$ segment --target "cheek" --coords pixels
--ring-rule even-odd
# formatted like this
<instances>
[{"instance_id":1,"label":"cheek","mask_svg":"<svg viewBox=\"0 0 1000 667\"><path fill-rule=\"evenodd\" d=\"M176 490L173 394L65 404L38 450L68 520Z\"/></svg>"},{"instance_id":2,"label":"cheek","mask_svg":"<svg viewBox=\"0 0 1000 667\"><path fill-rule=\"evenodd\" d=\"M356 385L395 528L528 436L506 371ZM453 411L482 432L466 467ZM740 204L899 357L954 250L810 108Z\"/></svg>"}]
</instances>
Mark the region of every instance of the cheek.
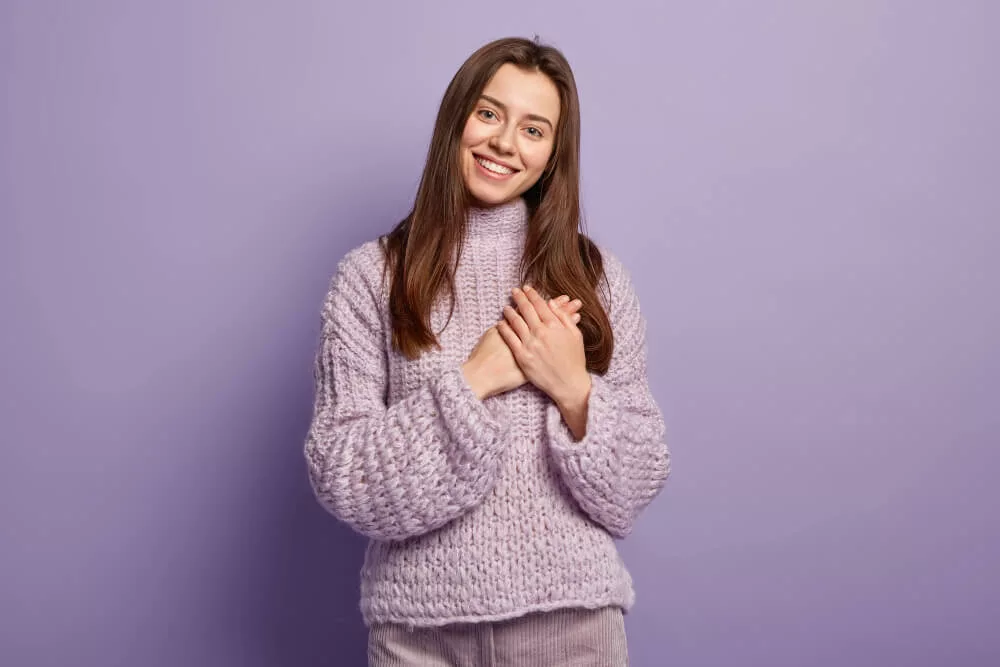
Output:
<instances>
[{"instance_id":1,"label":"cheek","mask_svg":"<svg viewBox=\"0 0 1000 667\"><path fill-rule=\"evenodd\" d=\"M470 147L473 143L473 137L468 128L467 128L462 135L460 145L464 148Z\"/></svg>"},{"instance_id":2,"label":"cheek","mask_svg":"<svg viewBox=\"0 0 1000 667\"><path fill-rule=\"evenodd\" d=\"M470 148L481 144L486 140L488 133L483 128L483 124L475 122L475 119L470 118L465 127L461 139L461 146L464 148Z\"/></svg>"},{"instance_id":3,"label":"cheek","mask_svg":"<svg viewBox=\"0 0 1000 667\"><path fill-rule=\"evenodd\" d=\"M552 143L544 145L533 144L522 150L522 160L528 170L541 172L545 168L552 153Z\"/></svg>"}]
</instances>

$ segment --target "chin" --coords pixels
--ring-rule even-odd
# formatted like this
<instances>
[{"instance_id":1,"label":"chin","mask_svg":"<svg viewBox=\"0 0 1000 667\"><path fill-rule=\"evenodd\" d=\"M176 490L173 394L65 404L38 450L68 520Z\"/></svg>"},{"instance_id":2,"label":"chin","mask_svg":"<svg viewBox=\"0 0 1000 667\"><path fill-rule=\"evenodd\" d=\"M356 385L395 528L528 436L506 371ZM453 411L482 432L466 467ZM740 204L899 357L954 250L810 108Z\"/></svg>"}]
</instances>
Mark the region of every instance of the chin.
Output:
<instances>
[{"instance_id":1,"label":"chin","mask_svg":"<svg viewBox=\"0 0 1000 667\"><path fill-rule=\"evenodd\" d=\"M507 202L517 197L520 193L515 184L511 183L505 184L507 187L500 187L479 181L474 178L470 179L466 178L465 183L466 189L471 198L480 205L489 206L496 206Z\"/></svg>"},{"instance_id":2,"label":"chin","mask_svg":"<svg viewBox=\"0 0 1000 667\"><path fill-rule=\"evenodd\" d=\"M516 192L510 192L502 193L493 191L489 191L482 188L468 188L471 198L477 203L484 206L496 206L507 202L518 196Z\"/></svg>"}]
</instances>

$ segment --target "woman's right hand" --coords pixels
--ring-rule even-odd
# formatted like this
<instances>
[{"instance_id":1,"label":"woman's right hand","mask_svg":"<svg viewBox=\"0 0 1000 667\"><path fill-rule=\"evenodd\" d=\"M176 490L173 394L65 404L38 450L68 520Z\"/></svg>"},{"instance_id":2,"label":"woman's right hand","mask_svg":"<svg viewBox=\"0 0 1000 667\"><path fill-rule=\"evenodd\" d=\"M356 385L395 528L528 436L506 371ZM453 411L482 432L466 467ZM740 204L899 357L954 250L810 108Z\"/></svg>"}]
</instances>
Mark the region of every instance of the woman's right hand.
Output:
<instances>
[{"instance_id":1,"label":"woman's right hand","mask_svg":"<svg viewBox=\"0 0 1000 667\"><path fill-rule=\"evenodd\" d=\"M495 326L493 325L482 334L462 368L467 381L477 397L481 399L517 388L527 381L516 362L512 353ZM550 307L561 310L570 315L573 322L578 322L580 318L579 310L583 304L578 300L570 301L567 294L549 301Z\"/></svg>"}]
</instances>

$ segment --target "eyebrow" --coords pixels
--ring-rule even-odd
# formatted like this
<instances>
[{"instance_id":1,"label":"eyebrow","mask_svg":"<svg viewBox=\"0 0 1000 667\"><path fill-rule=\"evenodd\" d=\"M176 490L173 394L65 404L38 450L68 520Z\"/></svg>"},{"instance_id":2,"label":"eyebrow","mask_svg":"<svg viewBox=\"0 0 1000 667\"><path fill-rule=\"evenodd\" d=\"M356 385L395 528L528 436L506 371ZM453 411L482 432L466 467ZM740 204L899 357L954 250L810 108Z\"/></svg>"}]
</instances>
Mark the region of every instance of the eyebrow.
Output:
<instances>
[{"instance_id":1,"label":"eyebrow","mask_svg":"<svg viewBox=\"0 0 1000 667\"><path fill-rule=\"evenodd\" d=\"M554 126L551 121L545 117L537 114L527 114L526 118L539 122L546 123L554 132ZM483 94L479 97L486 100L500 108L505 112L509 109L505 104L495 98L485 94Z\"/></svg>"}]
</instances>

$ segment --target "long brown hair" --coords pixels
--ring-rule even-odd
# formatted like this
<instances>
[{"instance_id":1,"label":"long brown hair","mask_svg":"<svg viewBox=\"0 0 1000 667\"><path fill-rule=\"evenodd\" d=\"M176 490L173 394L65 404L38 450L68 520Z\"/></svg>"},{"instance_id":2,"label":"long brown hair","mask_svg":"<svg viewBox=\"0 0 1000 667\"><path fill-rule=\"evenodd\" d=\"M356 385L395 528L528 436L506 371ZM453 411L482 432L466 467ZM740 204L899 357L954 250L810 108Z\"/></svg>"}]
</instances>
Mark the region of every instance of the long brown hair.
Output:
<instances>
[{"instance_id":1,"label":"long brown hair","mask_svg":"<svg viewBox=\"0 0 1000 667\"><path fill-rule=\"evenodd\" d=\"M522 195L528 207L529 223L519 271L522 283L529 282L542 294L551 297L567 294L582 301L580 328L583 335L588 369L603 375L607 370L613 349L612 328L595 290L604 274L603 259L595 243L579 231L581 213L579 197L580 117L576 83L567 60L558 49L522 38L505 38L486 44L470 56L453 77L442 99L413 210L390 232L379 239L386 256L386 268L393 267L389 303L392 322L392 346L411 360L432 345L441 348L429 324L432 304L446 284L451 298L449 321L455 305L454 258L459 257L463 246L467 210L471 203L460 168L460 143L465 124L485 86L503 64L510 63L527 70L539 71L551 79L559 91L560 112L553 153L540 180Z\"/></svg>"}]
</instances>

